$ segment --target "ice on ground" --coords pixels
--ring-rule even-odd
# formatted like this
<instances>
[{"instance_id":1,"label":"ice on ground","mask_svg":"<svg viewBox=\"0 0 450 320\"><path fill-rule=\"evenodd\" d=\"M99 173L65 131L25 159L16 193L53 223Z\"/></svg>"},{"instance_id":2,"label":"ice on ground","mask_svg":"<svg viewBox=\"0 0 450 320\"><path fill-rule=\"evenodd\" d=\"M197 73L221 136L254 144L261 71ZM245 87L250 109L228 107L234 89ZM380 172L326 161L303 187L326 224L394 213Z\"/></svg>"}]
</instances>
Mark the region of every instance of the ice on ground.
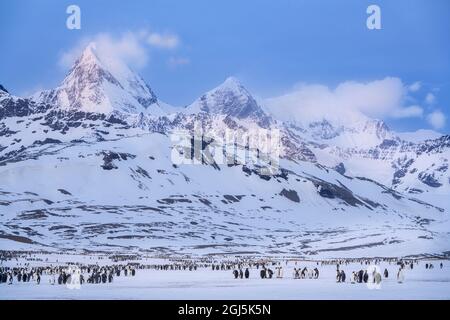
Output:
<instances>
[{"instance_id":1,"label":"ice on ground","mask_svg":"<svg viewBox=\"0 0 450 320\"><path fill-rule=\"evenodd\" d=\"M201 268L196 271L178 271L138 270L135 277L114 277L113 283L99 284L83 284L79 290L69 289L64 285L49 285L49 276L43 275L40 286L33 282L28 283L0 284L0 299L164 299L192 299L196 300L233 299L351 299L450 299L450 261L442 261L444 265L443 269L438 268L441 261L433 261L434 269L425 269L425 261L421 261L411 269L405 268L405 281L401 284L397 283L396 276L399 266L382 262L378 265L383 272L386 267L389 272L389 278L383 278L380 289L369 289L366 284L350 283L351 272L367 268L357 262L339 267L347 273L347 283L336 283L336 265L319 265L311 261L288 261L279 261L284 270L284 278L260 279L258 270L254 267L250 271L250 279L233 279L232 270L212 271L210 267ZM292 272L293 268L318 267L320 274L319 279L293 279ZM53 258L46 262L35 262L30 265L62 264L73 259L59 255L58 262ZM109 260L100 260L90 257L84 257L82 263L107 264ZM169 263L169 260L151 259L139 262L144 263ZM3 264L15 265L17 261L8 261Z\"/></svg>"}]
</instances>

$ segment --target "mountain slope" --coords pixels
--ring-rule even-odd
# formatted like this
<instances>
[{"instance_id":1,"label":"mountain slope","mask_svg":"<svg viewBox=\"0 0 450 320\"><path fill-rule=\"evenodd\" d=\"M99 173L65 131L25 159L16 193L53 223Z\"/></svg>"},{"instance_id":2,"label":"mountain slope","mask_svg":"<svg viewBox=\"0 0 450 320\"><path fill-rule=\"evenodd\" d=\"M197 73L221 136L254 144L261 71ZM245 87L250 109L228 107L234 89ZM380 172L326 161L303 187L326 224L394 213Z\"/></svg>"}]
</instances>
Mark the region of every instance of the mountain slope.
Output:
<instances>
[{"instance_id":1,"label":"mountain slope","mask_svg":"<svg viewBox=\"0 0 450 320\"><path fill-rule=\"evenodd\" d=\"M447 240L445 214L442 209L405 196L367 179L347 178L332 170L306 162L297 164L282 160L280 176L262 177L255 167L243 165L228 166L200 165L172 165L168 138L161 134L151 134L113 126L107 139L100 141L47 140L23 150L19 159L10 158L0 163L0 176L3 182L0 192L2 211L1 237L10 243L15 236L30 242L27 246L52 249L127 250L145 250L162 253L191 253L254 252L270 254L347 255L383 252L387 254L395 248L405 254L415 254L443 252Z\"/></svg>"},{"instance_id":2,"label":"mountain slope","mask_svg":"<svg viewBox=\"0 0 450 320\"><path fill-rule=\"evenodd\" d=\"M181 112L162 104L143 80L128 69L97 55L94 45L90 45L76 63L60 87L28 98L14 97L0 86L0 249L136 251L183 254L255 253L279 255L345 256L445 254L449 252L450 182L448 164L450 153L449 136L423 140L406 141L390 130L382 121L367 118L349 125L326 119L305 123L276 120L276 115L268 116L248 91L237 79L229 78L220 86L206 93ZM281 150L278 170L268 176L254 156L265 152L244 139L236 139L232 149L221 148L219 138L230 130L240 138L260 129L279 130ZM176 139L181 131L188 146L201 145L199 152L190 152ZM234 160L222 164L220 158Z\"/></svg>"}]
</instances>

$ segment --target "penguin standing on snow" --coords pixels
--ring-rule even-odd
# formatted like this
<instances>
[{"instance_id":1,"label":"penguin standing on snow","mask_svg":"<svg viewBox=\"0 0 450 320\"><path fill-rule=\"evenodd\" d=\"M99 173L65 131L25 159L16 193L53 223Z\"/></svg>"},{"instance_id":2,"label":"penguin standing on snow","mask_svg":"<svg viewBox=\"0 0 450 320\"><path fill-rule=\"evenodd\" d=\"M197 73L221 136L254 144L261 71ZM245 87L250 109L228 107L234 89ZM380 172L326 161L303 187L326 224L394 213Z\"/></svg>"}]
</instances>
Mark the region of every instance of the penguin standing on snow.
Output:
<instances>
[{"instance_id":1,"label":"penguin standing on snow","mask_svg":"<svg viewBox=\"0 0 450 320\"><path fill-rule=\"evenodd\" d=\"M319 278L319 271L317 267L315 268L314 269L314 278L317 279Z\"/></svg>"},{"instance_id":2,"label":"penguin standing on snow","mask_svg":"<svg viewBox=\"0 0 450 320\"><path fill-rule=\"evenodd\" d=\"M364 283L367 283L369 278L369 276L367 272L367 269L364 273L363 278Z\"/></svg>"},{"instance_id":3,"label":"penguin standing on snow","mask_svg":"<svg viewBox=\"0 0 450 320\"><path fill-rule=\"evenodd\" d=\"M374 272L374 284L375 282L378 286L381 283L382 279L381 274L375 271Z\"/></svg>"},{"instance_id":4,"label":"penguin standing on snow","mask_svg":"<svg viewBox=\"0 0 450 320\"><path fill-rule=\"evenodd\" d=\"M336 281L337 283L341 282L341 273L337 268L336 273Z\"/></svg>"},{"instance_id":5,"label":"penguin standing on snow","mask_svg":"<svg viewBox=\"0 0 450 320\"><path fill-rule=\"evenodd\" d=\"M351 283L354 284L357 280L357 276L355 272L353 270L351 278Z\"/></svg>"},{"instance_id":6,"label":"penguin standing on snow","mask_svg":"<svg viewBox=\"0 0 450 320\"><path fill-rule=\"evenodd\" d=\"M283 278L283 268L282 267L278 267L278 271L277 278Z\"/></svg>"},{"instance_id":7,"label":"penguin standing on snow","mask_svg":"<svg viewBox=\"0 0 450 320\"><path fill-rule=\"evenodd\" d=\"M402 268L400 268L397 274L397 279L398 283L403 283L404 281L404 272Z\"/></svg>"},{"instance_id":8,"label":"penguin standing on snow","mask_svg":"<svg viewBox=\"0 0 450 320\"><path fill-rule=\"evenodd\" d=\"M266 271L263 267L263 269L261 269L260 274L261 279L265 279L266 277Z\"/></svg>"},{"instance_id":9,"label":"penguin standing on snow","mask_svg":"<svg viewBox=\"0 0 450 320\"><path fill-rule=\"evenodd\" d=\"M363 282L364 272L363 270L360 270L357 275L358 276L357 280L358 278L357 282L359 283L362 283Z\"/></svg>"},{"instance_id":10,"label":"penguin standing on snow","mask_svg":"<svg viewBox=\"0 0 450 320\"><path fill-rule=\"evenodd\" d=\"M340 282L345 282L346 278L346 275L343 269L340 273Z\"/></svg>"}]
</instances>

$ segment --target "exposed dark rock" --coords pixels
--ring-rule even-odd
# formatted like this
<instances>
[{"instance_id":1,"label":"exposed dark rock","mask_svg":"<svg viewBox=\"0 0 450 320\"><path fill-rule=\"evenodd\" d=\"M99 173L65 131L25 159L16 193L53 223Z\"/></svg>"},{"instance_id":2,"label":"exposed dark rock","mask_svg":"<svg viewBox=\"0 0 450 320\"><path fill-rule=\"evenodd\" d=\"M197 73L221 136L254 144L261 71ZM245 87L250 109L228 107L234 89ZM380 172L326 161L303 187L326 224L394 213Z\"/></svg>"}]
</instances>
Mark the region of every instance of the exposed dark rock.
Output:
<instances>
[{"instance_id":1,"label":"exposed dark rock","mask_svg":"<svg viewBox=\"0 0 450 320\"><path fill-rule=\"evenodd\" d=\"M27 211L22 213L17 216L17 219L22 220L34 220L45 219L49 216L48 215L46 210L30 210L32 211Z\"/></svg>"},{"instance_id":2,"label":"exposed dark rock","mask_svg":"<svg viewBox=\"0 0 450 320\"><path fill-rule=\"evenodd\" d=\"M436 188L440 187L443 185L435 178L434 174L430 174L425 172L421 172L418 176L419 180L423 183L431 187Z\"/></svg>"},{"instance_id":3,"label":"exposed dark rock","mask_svg":"<svg viewBox=\"0 0 450 320\"><path fill-rule=\"evenodd\" d=\"M75 228L71 226L61 225L56 225L58 226L53 226L48 229L50 231L64 230L69 229L73 229L71 230L75 229Z\"/></svg>"},{"instance_id":4,"label":"exposed dark rock","mask_svg":"<svg viewBox=\"0 0 450 320\"><path fill-rule=\"evenodd\" d=\"M334 199L335 197L333 191L328 188L319 186L318 189L318 193L319 191L320 196L327 198Z\"/></svg>"},{"instance_id":5,"label":"exposed dark rock","mask_svg":"<svg viewBox=\"0 0 450 320\"><path fill-rule=\"evenodd\" d=\"M281 195L294 202L300 202L300 199L296 191L294 190L290 190L284 189L280 192L280 196Z\"/></svg>"},{"instance_id":6,"label":"exposed dark rock","mask_svg":"<svg viewBox=\"0 0 450 320\"><path fill-rule=\"evenodd\" d=\"M58 191L65 195L71 195L69 196L73 195L69 192L63 189L58 189Z\"/></svg>"},{"instance_id":7,"label":"exposed dark rock","mask_svg":"<svg viewBox=\"0 0 450 320\"><path fill-rule=\"evenodd\" d=\"M2 91L8 93L9 93L6 88L2 85L0 83L0 91Z\"/></svg>"},{"instance_id":8,"label":"exposed dark rock","mask_svg":"<svg viewBox=\"0 0 450 320\"><path fill-rule=\"evenodd\" d=\"M156 201L159 203L164 204L173 204L178 202L183 203L191 203L193 202L189 199L179 198L164 198Z\"/></svg>"},{"instance_id":9,"label":"exposed dark rock","mask_svg":"<svg viewBox=\"0 0 450 320\"><path fill-rule=\"evenodd\" d=\"M7 239L18 242L28 244L36 244L36 242L26 237L21 236L4 234L0 234L0 238L3 239Z\"/></svg>"},{"instance_id":10,"label":"exposed dark rock","mask_svg":"<svg viewBox=\"0 0 450 320\"><path fill-rule=\"evenodd\" d=\"M102 154L103 154L103 158L104 164L100 166L105 170L110 170L119 168L114 164L114 160L118 160L119 161L123 160L124 161L128 160L128 158L134 159L137 156L127 153L119 153L111 151L103 151Z\"/></svg>"},{"instance_id":11,"label":"exposed dark rock","mask_svg":"<svg viewBox=\"0 0 450 320\"><path fill-rule=\"evenodd\" d=\"M424 191L420 189L414 188L410 188L408 191L408 193L417 194L423 193Z\"/></svg>"},{"instance_id":12,"label":"exposed dark rock","mask_svg":"<svg viewBox=\"0 0 450 320\"><path fill-rule=\"evenodd\" d=\"M336 166L334 168L336 171L342 175L344 175L346 171L346 169L343 163L342 162L340 163Z\"/></svg>"},{"instance_id":13,"label":"exposed dark rock","mask_svg":"<svg viewBox=\"0 0 450 320\"><path fill-rule=\"evenodd\" d=\"M227 200L231 202L238 202L241 200L236 197L231 195L224 195L223 197Z\"/></svg>"},{"instance_id":14,"label":"exposed dark rock","mask_svg":"<svg viewBox=\"0 0 450 320\"><path fill-rule=\"evenodd\" d=\"M146 178L151 179L151 177L147 171L139 166L138 166L136 170L136 172L140 174L142 176Z\"/></svg>"},{"instance_id":15,"label":"exposed dark rock","mask_svg":"<svg viewBox=\"0 0 450 320\"><path fill-rule=\"evenodd\" d=\"M335 184L330 183L315 177L312 177L311 180L316 188L319 195L323 197L332 199L337 198L343 200L347 204L353 206L366 205L354 195L352 191L346 188L341 182L339 186Z\"/></svg>"},{"instance_id":16,"label":"exposed dark rock","mask_svg":"<svg viewBox=\"0 0 450 320\"><path fill-rule=\"evenodd\" d=\"M203 198L199 198L199 201L207 206L211 206L212 203L208 200Z\"/></svg>"},{"instance_id":17,"label":"exposed dark rock","mask_svg":"<svg viewBox=\"0 0 450 320\"><path fill-rule=\"evenodd\" d=\"M33 145L37 145L54 144L61 144L62 142L62 141L55 139L50 138L46 138L46 139L42 141L38 140L34 141Z\"/></svg>"},{"instance_id":18,"label":"exposed dark rock","mask_svg":"<svg viewBox=\"0 0 450 320\"><path fill-rule=\"evenodd\" d=\"M395 186L401 183L401 178L402 178L406 175L408 171L410 166L414 163L414 159L405 160L407 159L404 159L397 161L394 166L394 168L397 168L393 176L392 184Z\"/></svg>"},{"instance_id":19,"label":"exposed dark rock","mask_svg":"<svg viewBox=\"0 0 450 320\"><path fill-rule=\"evenodd\" d=\"M385 149L386 149L400 145L399 144L399 142L395 140L385 139L379 146L380 148Z\"/></svg>"}]
</instances>

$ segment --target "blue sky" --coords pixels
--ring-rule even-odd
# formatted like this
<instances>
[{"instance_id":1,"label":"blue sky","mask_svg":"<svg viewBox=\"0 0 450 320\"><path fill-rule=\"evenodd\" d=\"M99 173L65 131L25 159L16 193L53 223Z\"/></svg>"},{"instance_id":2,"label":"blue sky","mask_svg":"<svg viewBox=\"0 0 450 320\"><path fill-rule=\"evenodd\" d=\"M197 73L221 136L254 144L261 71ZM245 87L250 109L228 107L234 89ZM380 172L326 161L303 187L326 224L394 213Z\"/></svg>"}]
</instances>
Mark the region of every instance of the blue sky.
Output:
<instances>
[{"instance_id":1,"label":"blue sky","mask_svg":"<svg viewBox=\"0 0 450 320\"><path fill-rule=\"evenodd\" d=\"M405 107L412 105L420 107L424 111L420 116L402 117L380 114L395 130L406 131L431 127L430 116L433 112L441 112L448 120L450 112L450 0L370 0L316 1L286 0L190 0L113 1L99 0L91 1L23 0L1 0L0 5L0 82L13 93L19 95L56 86L63 78L68 69L61 66L61 57L87 38L93 38L100 33L107 33L112 37L119 37L127 32L136 33L145 30L150 34L176 37L176 46L145 46L146 63L140 65L138 71L162 100L175 105L189 104L201 94L222 82L229 74L238 77L254 95L262 99L282 95L296 89L300 83L325 85L331 89L348 80L364 83L391 77L400 79L405 88L417 83L405 96ZM382 30L367 30L366 25L366 9L372 3L381 7ZM81 30L67 30L66 25L66 7L76 3L81 9ZM438 130L448 134L450 126L447 120ZM435 99L425 100L431 93Z\"/></svg>"}]
</instances>

